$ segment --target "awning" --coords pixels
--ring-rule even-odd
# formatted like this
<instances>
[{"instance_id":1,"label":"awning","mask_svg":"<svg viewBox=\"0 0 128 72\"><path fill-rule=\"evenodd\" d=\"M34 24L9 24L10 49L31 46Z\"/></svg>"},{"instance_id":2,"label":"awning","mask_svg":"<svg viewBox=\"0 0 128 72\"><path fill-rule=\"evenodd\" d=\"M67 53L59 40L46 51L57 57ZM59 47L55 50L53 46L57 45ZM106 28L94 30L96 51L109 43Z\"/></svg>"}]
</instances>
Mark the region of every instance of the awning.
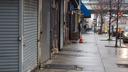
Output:
<instances>
[{"instance_id":1,"label":"awning","mask_svg":"<svg viewBox=\"0 0 128 72\"><path fill-rule=\"evenodd\" d=\"M80 9L83 14L85 18L90 18L91 17L91 13L85 6L81 1L81 4Z\"/></svg>"}]
</instances>

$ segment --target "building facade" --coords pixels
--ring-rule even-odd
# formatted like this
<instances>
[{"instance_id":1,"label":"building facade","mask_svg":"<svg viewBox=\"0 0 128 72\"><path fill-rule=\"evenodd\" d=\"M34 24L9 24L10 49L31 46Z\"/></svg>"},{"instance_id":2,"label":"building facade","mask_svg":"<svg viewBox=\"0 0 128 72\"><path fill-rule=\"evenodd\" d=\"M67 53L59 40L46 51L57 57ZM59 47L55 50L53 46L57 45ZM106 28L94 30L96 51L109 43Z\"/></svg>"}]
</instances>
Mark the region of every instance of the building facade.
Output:
<instances>
[{"instance_id":1,"label":"building facade","mask_svg":"<svg viewBox=\"0 0 128 72\"><path fill-rule=\"evenodd\" d=\"M50 59L54 50L52 49L56 48L59 50L58 51L62 49L65 43L69 41L70 30L71 26L69 25L73 25L73 23L71 24L68 18L69 14L69 3L73 0L0 0L0 72L30 72L34 70L39 67L43 66L45 62Z\"/></svg>"}]
</instances>

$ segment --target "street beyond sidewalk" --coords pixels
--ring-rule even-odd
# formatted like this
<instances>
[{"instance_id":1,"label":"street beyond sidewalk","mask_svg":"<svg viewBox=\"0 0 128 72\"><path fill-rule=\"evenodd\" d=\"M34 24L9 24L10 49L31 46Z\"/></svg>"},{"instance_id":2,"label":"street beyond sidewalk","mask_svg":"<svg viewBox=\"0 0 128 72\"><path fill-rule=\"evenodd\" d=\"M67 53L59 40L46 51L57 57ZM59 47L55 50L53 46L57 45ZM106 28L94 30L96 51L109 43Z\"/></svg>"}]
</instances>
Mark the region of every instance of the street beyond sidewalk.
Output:
<instances>
[{"instance_id":1,"label":"street beyond sidewalk","mask_svg":"<svg viewBox=\"0 0 128 72\"><path fill-rule=\"evenodd\" d=\"M116 48L114 47L115 43L115 41L106 41L108 37L105 35L98 35L91 32L90 32L86 34L81 35L83 36L84 43L75 43L65 46L59 53L54 55L51 60L49 60L46 64L41 70L41 72L128 72L127 62L128 60L128 52L127 48ZM125 55L124 53L125 51ZM124 61L125 59L125 63Z\"/></svg>"}]
</instances>

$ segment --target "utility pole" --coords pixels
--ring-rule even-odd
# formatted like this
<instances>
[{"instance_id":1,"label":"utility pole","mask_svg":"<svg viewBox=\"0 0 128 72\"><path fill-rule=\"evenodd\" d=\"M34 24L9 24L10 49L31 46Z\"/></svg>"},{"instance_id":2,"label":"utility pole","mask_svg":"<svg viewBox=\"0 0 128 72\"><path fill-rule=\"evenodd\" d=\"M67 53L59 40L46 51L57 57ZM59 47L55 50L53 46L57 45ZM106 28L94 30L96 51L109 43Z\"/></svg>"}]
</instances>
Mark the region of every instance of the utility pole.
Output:
<instances>
[{"instance_id":1,"label":"utility pole","mask_svg":"<svg viewBox=\"0 0 128 72\"><path fill-rule=\"evenodd\" d=\"M111 24L112 12L112 3L111 2L113 1L109 0L110 7L109 14L109 39L108 39L110 42L111 38Z\"/></svg>"},{"instance_id":2,"label":"utility pole","mask_svg":"<svg viewBox=\"0 0 128 72\"><path fill-rule=\"evenodd\" d=\"M118 47L118 24L119 14L118 16L119 10L119 0L118 0L117 7L117 20L116 24L117 22L116 27L116 40L115 47Z\"/></svg>"}]
</instances>

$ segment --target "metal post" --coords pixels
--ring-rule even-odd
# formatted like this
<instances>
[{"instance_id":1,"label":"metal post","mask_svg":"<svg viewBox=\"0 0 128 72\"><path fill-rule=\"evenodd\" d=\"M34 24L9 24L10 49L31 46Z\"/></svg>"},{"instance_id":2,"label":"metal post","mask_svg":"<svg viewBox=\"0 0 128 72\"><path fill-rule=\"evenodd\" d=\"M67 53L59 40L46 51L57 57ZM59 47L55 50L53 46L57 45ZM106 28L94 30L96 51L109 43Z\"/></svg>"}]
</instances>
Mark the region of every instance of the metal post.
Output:
<instances>
[{"instance_id":1,"label":"metal post","mask_svg":"<svg viewBox=\"0 0 128 72\"><path fill-rule=\"evenodd\" d=\"M19 0L19 72L23 72L23 16L24 4L24 0Z\"/></svg>"},{"instance_id":2,"label":"metal post","mask_svg":"<svg viewBox=\"0 0 128 72\"><path fill-rule=\"evenodd\" d=\"M64 26L63 28L64 18L64 0L59 1L62 2L58 5L60 5L60 32L59 30L60 34L60 45L59 49L63 48L63 39L64 41L63 37L64 33L63 32L64 28L63 30Z\"/></svg>"},{"instance_id":3,"label":"metal post","mask_svg":"<svg viewBox=\"0 0 128 72\"><path fill-rule=\"evenodd\" d=\"M110 14L109 19L109 39L107 40L111 40L111 32L110 34L111 26L111 21L112 15L111 11L112 9L111 0L109 0L110 5L109 16Z\"/></svg>"},{"instance_id":4,"label":"metal post","mask_svg":"<svg viewBox=\"0 0 128 72\"><path fill-rule=\"evenodd\" d=\"M118 16L119 8L119 0L118 1L118 2L117 6L118 4L117 9L117 18L116 31L116 40L115 47L118 47L118 22L119 14Z\"/></svg>"}]
</instances>

